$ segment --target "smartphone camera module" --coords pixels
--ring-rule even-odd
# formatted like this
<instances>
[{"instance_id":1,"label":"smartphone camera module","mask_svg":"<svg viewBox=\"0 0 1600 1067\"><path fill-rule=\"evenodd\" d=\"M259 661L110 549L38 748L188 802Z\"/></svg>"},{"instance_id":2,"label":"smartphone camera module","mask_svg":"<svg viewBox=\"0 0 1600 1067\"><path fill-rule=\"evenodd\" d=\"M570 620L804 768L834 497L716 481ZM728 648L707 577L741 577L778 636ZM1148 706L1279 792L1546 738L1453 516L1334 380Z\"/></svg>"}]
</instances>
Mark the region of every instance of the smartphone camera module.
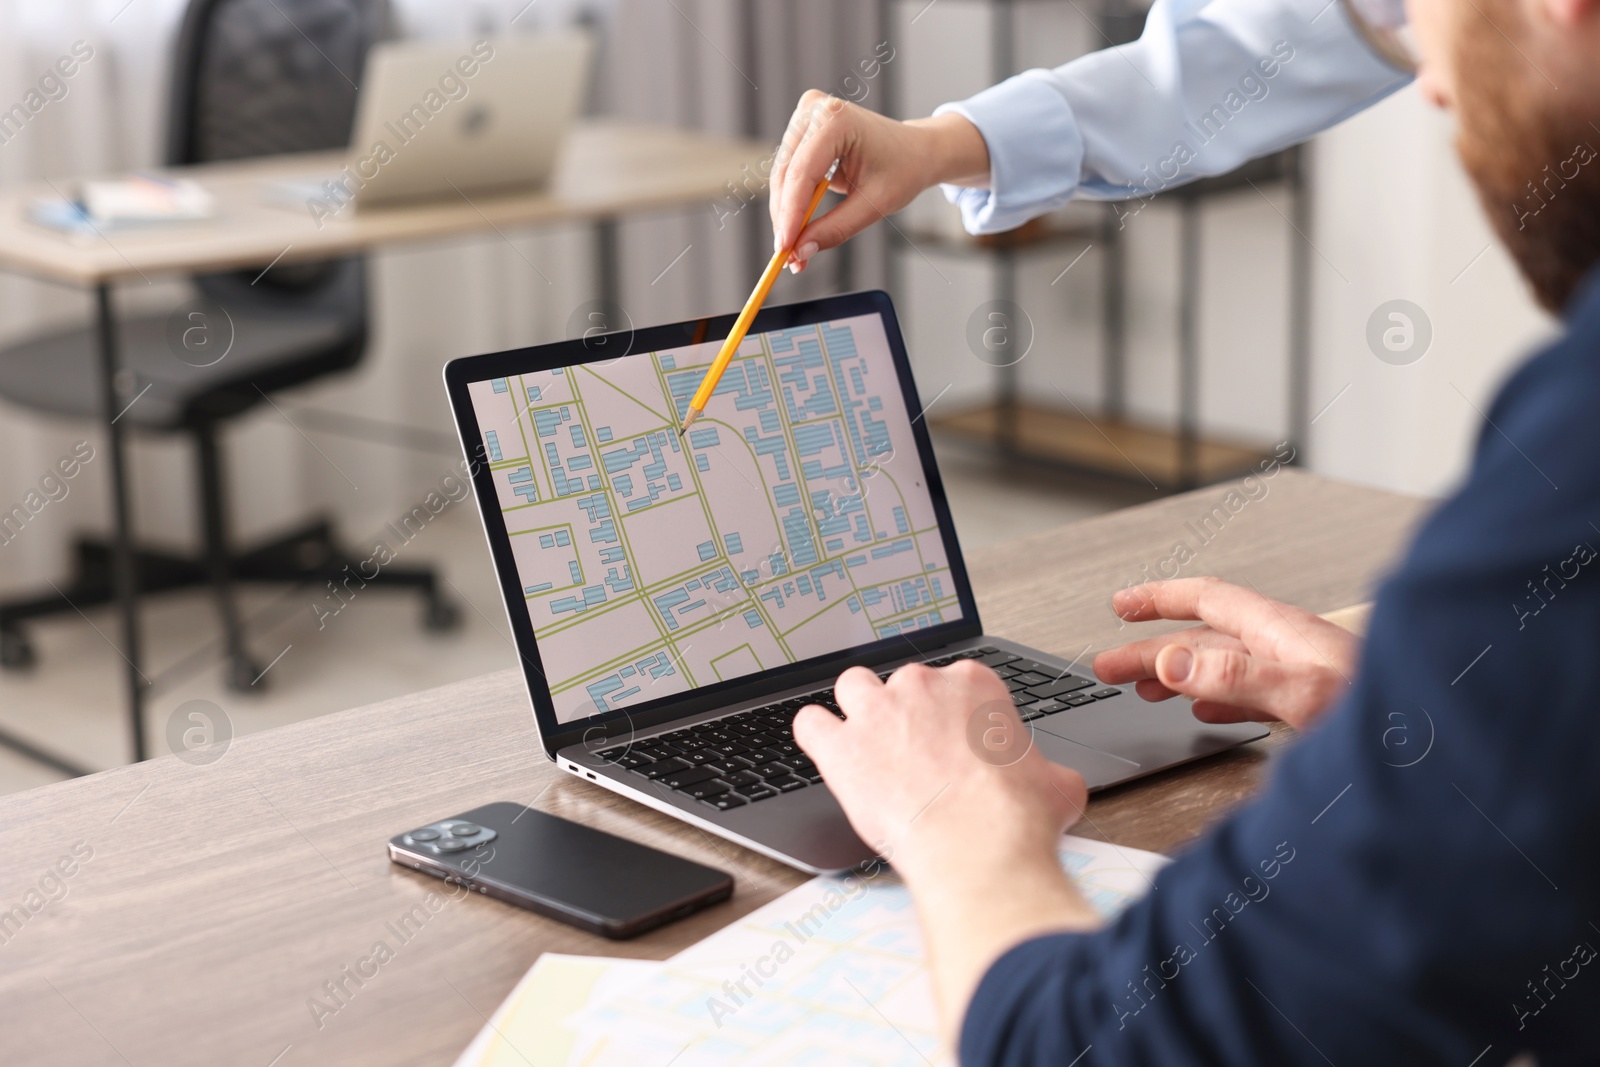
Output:
<instances>
[{"instance_id":1,"label":"smartphone camera module","mask_svg":"<svg viewBox=\"0 0 1600 1067\"><path fill-rule=\"evenodd\" d=\"M438 854L453 854L488 843L497 837L496 831L463 820L452 819L428 825L411 831L404 836L404 843Z\"/></svg>"}]
</instances>

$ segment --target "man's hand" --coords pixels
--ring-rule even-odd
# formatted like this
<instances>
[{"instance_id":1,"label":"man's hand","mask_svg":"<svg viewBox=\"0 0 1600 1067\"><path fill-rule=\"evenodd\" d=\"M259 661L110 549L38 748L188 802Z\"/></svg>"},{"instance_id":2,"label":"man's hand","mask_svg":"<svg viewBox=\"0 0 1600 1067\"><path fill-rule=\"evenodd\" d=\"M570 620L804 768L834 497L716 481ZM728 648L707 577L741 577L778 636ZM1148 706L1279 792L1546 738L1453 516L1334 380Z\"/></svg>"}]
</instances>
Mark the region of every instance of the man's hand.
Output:
<instances>
[{"instance_id":1,"label":"man's hand","mask_svg":"<svg viewBox=\"0 0 1600 1067\"><path fill-rule=\"evenodd\" d=\"M941 182L975 185L987 184L989 168L988 149L979 131L968 120L952 114L902 123L816 90L803 94L777 153L771 175L769 206L774 227L776 248L796 247L793 269L803 270L807 260L818 251L835 247L881 218L900 210L925 189ZM845 195L844 200L800 230L813 191L836 159L840 165L829 187Z\"/></svg>"},{"instance_id":2,"label":"man's hand","mask_svg":"<svg viewBox=\"0 0 1600 1067\"><path fill-rule=\"evenodd\" d=\"M994 671L967 659L938 670L915 664L899 668L885 684L870 670L854 667L839 677L834 693L847 718L842 722L817 705L803 708L793 724L796 741L810 755L861 837L892 862L912 892L930 949L935 983L947 1029L953 1033L984 970L1006 949L1043 931L1092 928L1099 921L1060 869L1056 851L1061 833L1080 816L1088 798L1084 779L1075 771L1047 762L1031 744L1031 731L1019 719L1006 688Z\"/></svg>"},{"instance_id":3,"label":"man's hand","mask_svg":"<svg viewBox=\"0 0 1600 1067\"><path fill-rule=\"evenodd\" d=\"M1109 684L1135 683L1137 692L1146 700L1161 701L1180 694L1194 698L1193 712L1199 720L1212 723L1281 720L1302 729L1310 725L1340 698L1356 674L1361 642L1349 632L1302 609L1271 600L1258 593L1210 577L1147 583L1120 591L1113 598L1113 609L1127 621L1200 620L1204 625L1138 641L1097 655L1093 664L1096 675Z\"/></svg>"}]
</instances>

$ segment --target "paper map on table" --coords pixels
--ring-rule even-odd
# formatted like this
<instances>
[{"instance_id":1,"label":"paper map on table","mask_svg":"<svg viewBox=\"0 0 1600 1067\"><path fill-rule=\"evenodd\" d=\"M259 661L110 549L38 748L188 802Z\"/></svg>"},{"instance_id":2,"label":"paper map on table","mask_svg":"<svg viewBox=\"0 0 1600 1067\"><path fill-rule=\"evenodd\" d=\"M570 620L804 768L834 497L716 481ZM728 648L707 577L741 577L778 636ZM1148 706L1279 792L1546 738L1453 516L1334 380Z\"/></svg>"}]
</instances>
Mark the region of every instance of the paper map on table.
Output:
<instances>
[{"instance_id":1,"label":"paper map on table","mask_svg":"<svg viewBox=\"0 0 1600 1067\"><path fill-rule=\"evenodd\" d=\"M585 1007L605 1000L665 966L658 961L590 957L545 953L535 963L456 1062L456 1067L560 1067L570 1062L577 1037L570 1024Z\"/></svg>"},{"instance_id":2,"label":"paper map on table","mask_svg":"<svg viewBox=\"0 0 1600 1067\"><path fill-rule=\"evenodd\" d=\"M562 1004L580 1005L558 1026L527 980L503 1005L495 1023L532 1064L560 1063L595 1067L701 1067L708 1065L903 1065L917 1067L943 1062L925 956L909 893L891 873L815 878L650 970L633 961L614 961L629 973L603 976L608 988L576 977ZM1168 860L1154 853L1068 836L1060 848L1062 863L1097 910L1110 917L1148 890L1153 874ZM546 1056L546 1043L555 1041L567 1058L559 1060ZM462 1058L457 1067L503 1062Z\"/></svg>"}]
</instances>

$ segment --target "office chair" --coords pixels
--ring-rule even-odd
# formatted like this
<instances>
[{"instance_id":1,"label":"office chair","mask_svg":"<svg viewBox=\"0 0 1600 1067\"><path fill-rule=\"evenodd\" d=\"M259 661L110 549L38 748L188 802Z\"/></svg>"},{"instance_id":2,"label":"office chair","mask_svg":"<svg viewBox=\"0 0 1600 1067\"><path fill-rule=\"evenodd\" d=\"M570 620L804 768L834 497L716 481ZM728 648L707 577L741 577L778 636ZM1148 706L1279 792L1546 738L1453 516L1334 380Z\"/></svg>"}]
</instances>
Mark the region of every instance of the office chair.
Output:
<instances>
[{"instance_id":1,"label":"office chair","mask_svg":"<svg viewBox=\"0 0 1600 1067\"><path fill-rule=\"evenodd\" d=\"M199 299L173 328L174 315L120 317L117 328L128 382L118 384L129 405L122 416L138 430L190 434L195 444L204 551L199 559L146 550L138 551L139 589L148 593L209 584L220 616L230 687L242 691L260 690L261 669L248 653L234 593L235 581L342 584L364 555L343 551L325 519L246 552L230 546L221 433L226 422L268 401L271 394L348 370L360 362L369 336L365 260L354 257L194 277ZM385 0L192 0L178 34L169 111L167 163L176 166L346 147L351 133L361 72L368 49L388 29ZM100 413L92 331L87 327L35 338L0 351L0 396L36 411L91 419ZM21 622L112 601L112 551L106 543L82 538L76 545L76 573L65 595L52 594L0 604L0 667L29 667L36 658ZM431 570L387 566L361 583L416 589L425 598L424 625L434 631L457 626L460 609L442 596ZM225 356L212 358L226 341Z\"/></svg>"}]
</instances>

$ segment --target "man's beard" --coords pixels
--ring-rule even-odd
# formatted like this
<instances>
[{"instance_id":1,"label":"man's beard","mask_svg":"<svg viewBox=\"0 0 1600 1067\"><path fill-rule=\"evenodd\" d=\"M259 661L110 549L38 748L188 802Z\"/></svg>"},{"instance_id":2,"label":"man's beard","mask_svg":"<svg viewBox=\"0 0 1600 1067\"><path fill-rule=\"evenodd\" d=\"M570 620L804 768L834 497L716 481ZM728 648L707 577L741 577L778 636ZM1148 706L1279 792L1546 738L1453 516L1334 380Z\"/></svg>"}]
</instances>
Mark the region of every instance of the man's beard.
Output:
<instances>
[{"instance_id":1,"label":"man's beard","mask_svg":"<svg viewBox=\"0 0 1600 1067\"><path fill-rule=\"evenodd\" d=\"M1495 230L1519 266L1540 305L1554 313L1560 313L1583 278L1600 259L1600 132L1561 99L1582 98L1573 85L1560 94L1495 26L1527 41L1511 4L1485 4L1488 14L1464 13L1455 63L1459 128L1456 148Z\"/></svg>"}]
</instances>

